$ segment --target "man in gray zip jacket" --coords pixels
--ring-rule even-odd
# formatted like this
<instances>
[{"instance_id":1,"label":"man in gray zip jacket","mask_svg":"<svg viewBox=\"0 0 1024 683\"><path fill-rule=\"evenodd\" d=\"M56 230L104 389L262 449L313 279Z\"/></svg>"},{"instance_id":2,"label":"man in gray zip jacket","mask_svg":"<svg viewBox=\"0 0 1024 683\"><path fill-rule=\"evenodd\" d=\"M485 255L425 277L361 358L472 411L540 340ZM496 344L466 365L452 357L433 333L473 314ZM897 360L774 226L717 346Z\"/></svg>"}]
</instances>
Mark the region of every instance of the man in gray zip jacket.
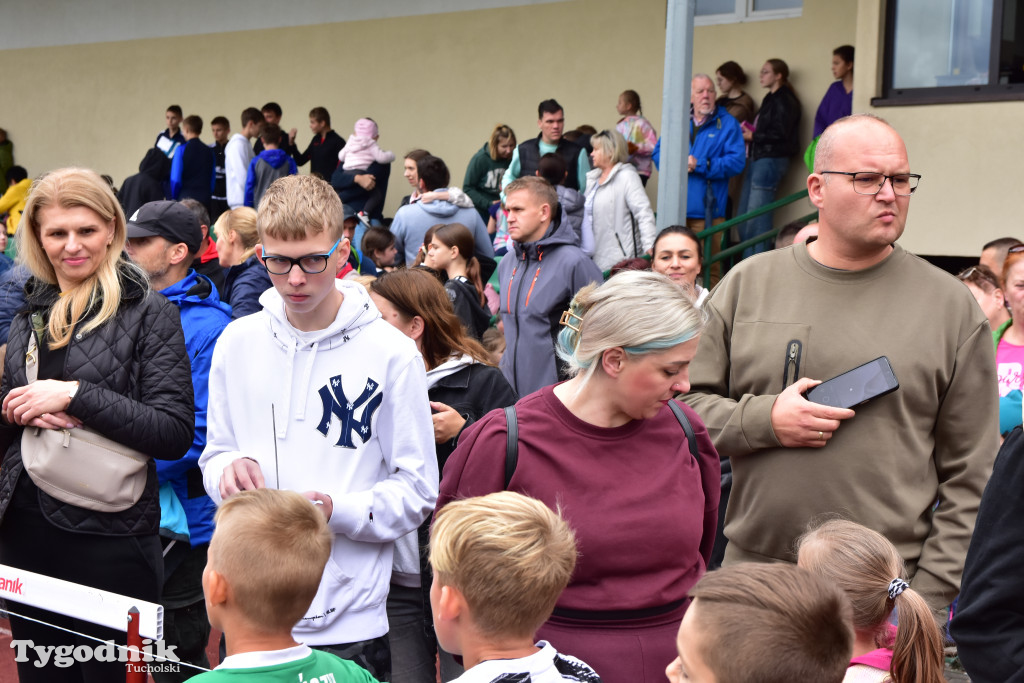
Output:
<instances>
[{"instance_id":1,"label":"man in gray zip jacket","mask_svg":"<svg viewBox=\"0 0 1024 683\"><path fill-rule=\"evenodd\" d=\"M560 317L577 291L591 282L601 283L603 274L576 244L576 238L570 226L561 222L561 213L555 189L541 177L527 176L514 181L507 186L505 204L508 214L508 230L513 242L513 250L504 257L499 265L500 309L507 344L499 367L520 397L565 378L554 352Z\"/></svg>"}]
</instances>

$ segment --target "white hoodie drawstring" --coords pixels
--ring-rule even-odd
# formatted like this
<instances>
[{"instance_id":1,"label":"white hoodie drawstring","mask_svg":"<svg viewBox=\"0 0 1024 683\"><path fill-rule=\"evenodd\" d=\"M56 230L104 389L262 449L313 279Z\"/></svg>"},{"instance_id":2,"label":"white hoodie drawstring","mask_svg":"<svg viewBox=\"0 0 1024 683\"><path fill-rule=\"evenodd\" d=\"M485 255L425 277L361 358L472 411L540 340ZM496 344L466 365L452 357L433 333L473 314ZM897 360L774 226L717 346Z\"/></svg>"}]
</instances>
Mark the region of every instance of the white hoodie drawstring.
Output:
<instances>
[{"instance_id":1,"label":"white hoodie drawstring","mask_svg":"<svg viewBox=\"0 0 1024 683\"><path fill-rule=\"evenodd\" d=\"M303 377L302 386L299 394L302 398L308 396L309 386L315 360L320 342L316 340L310 347L307 361ZM298 410L296 416L296 420L304 420L306 400L300 401Z\"/></svg>"},{"instance_id":2,"label":"white hoodie drawstring","mask_svg":"<svg viewBox=\"0 0 1024 683\"><path fill-rule=\"evenodd\" d=\"M282 413L284 419L277 420L277 436L280 440L286 438L287 434L288 425L290 421L292 392L291 387L294 368L294 361L298 342L294 339L289 339L289 343L287 346L287 356L286 381L284 385L287 389L284 393L285 404Z\"/></svg>"}]
</instances>

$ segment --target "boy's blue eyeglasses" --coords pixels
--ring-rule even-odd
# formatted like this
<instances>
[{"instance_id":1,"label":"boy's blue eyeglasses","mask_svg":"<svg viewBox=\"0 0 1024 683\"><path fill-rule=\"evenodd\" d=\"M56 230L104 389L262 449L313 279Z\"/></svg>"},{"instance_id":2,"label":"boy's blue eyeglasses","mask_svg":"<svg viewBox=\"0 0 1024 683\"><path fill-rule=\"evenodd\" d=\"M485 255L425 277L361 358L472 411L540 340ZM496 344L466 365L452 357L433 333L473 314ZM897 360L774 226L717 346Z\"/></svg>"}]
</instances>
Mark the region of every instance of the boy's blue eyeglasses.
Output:
<instances>
[{"instance_id":1,"label":"boy's blue eyeglasses","mask_svg":"<svg viewBox=\"0 0 1024 683\"><path fill-rule=\"evenodd\" d=\"M330 256L335 252L344 237L340 237L335 243L328 253L320 254L314 254L296 258L274 255L264 255L262 259L264 266L269 273L279 275L288 275L294 266L298 265L303 272L309 274L318 274L326 270Z\"/></svg>"}]
</instances>

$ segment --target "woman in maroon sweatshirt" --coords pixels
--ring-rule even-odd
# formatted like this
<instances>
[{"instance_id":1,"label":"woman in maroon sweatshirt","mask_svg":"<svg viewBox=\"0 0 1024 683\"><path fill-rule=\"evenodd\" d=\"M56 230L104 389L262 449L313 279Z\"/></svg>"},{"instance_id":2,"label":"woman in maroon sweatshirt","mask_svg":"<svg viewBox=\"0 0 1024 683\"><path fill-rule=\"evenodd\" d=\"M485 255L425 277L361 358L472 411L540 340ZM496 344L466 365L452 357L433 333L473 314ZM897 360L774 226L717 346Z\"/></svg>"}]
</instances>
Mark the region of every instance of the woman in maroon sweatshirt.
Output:
<instances>
[{"instance_id":1,"label":"woman in maroon sweatshirt","mask_svg":"<svg viewBox=\"0 0 1024 683\"><path fill-rule=\"evenodd\" d=\"M689 390L688 371L704 321L685 291L663 275L638 271L621 272L602 285L582 288L563 317L557 352L574 375L569 381L539 390L516 403L518 461L506 487L507 416L494 410L462 433L458 446L444 467L438 509L451 499L482 495L507 488L540 499L566 516L577 535L581 556L574 576L539 635L560 651L588 662L607 683L663 682L665 668L675 657L675 633L688 603L687 592L703 574L714 543L720 487L720 461L702 421L690 408L678 402L695 435L695 449L686 437L682 422L669 405L675 395Z\"/></svg>"}]
</instances>

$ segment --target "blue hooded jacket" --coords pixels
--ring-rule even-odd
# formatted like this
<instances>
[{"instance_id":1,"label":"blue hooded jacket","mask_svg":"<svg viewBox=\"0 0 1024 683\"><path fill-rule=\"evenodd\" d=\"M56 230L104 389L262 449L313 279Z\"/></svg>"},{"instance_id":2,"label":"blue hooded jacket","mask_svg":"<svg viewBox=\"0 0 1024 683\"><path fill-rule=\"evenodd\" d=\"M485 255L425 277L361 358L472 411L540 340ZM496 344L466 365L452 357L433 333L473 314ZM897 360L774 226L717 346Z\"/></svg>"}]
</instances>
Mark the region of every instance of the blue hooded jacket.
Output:
<instances>
[{"instance_id":1,"label":"blue hooded jacket","mask_svg":"<svg viewBox=\"0 0 1024 683\"><path fill-rule=\"evenodd\" d=\"M159 292L179 307L182 328L190 361L195 400L195 431L192 446L183 458L173 461L155 460L160 485L169 483L185 512L188 524L190 542L193 547L209 542L214 528L213 519L216 507L205 491L198 460L206 444L206 415L208 399L208 380L214 346L221 333L231 320L231 307L220 300L216 289L209 279L190 270L185 278Z\"/></svg>"},{"instance_id":2,"label":"blue hooded jacket","mask_svg":"<svg viewBox=\"0 0 1024 683\"><path fill-rule=\"evenodd\" d=\"M696 158L695 170L687 174L687 219L706 219L707 184L710 179L714 199L713 218L724 217L728 198L728 184L731 177L741 174L746 166L746 149L739 123L723 108L717 106L702 126L695 127L691 114L689 125L690 143L688 154ZM660 168L660 137L652 157L656 167Z\"/></svg>"},{"instance_id":3,"label":"blue hooded jacket","mask_svg":"<svg viewBox=\"0 0 1024 683\"><path fill-rule=\"evenodd\" d=\"M288 152L282 149L265 149L250 162L247 175L245 191L245 206L256 208L266 188L275 180L284 176L297 174L297 166Z\"/></svg>"},{"instance_id":4,"label":"blue hooded jacket","mask_svg":"<svg viewBox=\"0 0 1024 683\"><path fill-rule=\"evenodd\" d=\"M709 180L714 198L713 218L724 217L728 196L728 184L731 177L742 173L746 162L745 145L739 123L721 107L716 106L714 111L699 128L690 119L690 153L696 160L695 170L688 174L687 207L687 218L705 219L705 199Z\"/></svg>"}]
</instances>

